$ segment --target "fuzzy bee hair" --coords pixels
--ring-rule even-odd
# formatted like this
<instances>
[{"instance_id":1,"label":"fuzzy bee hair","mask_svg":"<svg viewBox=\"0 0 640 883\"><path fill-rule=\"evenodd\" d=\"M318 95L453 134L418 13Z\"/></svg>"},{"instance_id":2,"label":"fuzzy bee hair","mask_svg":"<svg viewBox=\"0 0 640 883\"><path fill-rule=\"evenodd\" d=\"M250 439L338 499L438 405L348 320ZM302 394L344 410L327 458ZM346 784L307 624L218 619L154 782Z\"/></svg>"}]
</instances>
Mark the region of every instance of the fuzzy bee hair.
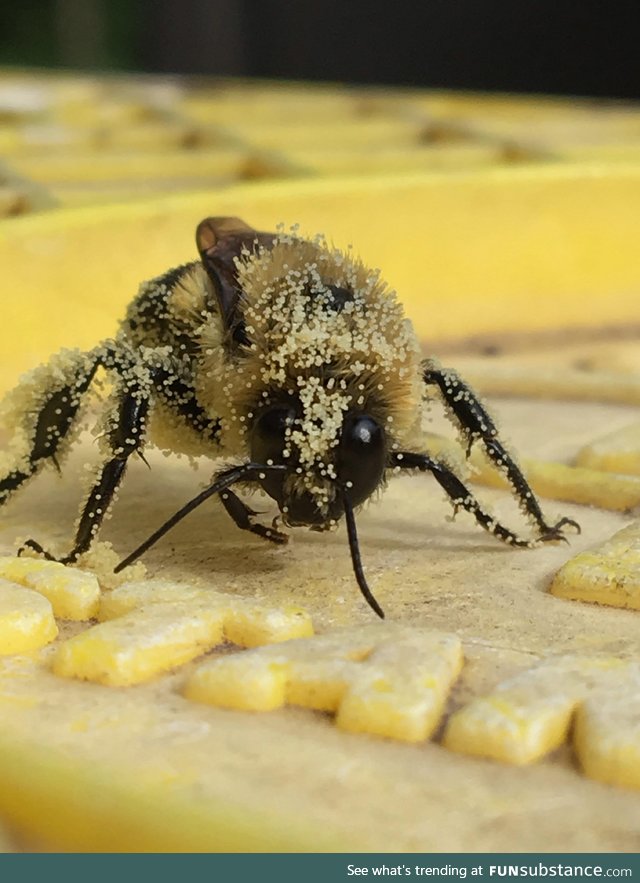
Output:
<instances>
[{"instance_id":1,"label":"fuzzy bee hair","mask_svg":"<svg viewBox=\"0 0 640 883\"><path fill-rule=\"evenodd\" d=\"M482 527L518 547L563 538L562 527L577 524L566 518L550 526L519 468L505 448L486 408L455 372L421 356L416 336L394 292L353 254L329 246L323 238L305 239L296 232L260 233L236 218L207 218L199 225L196 236L201 258L142 284L114 339L103 342L87 353L65 350L26 376L1 404L0 419L13 429L12 442L0 461L0 504L50 461L57 465L74 440L98 368L106 369L112 388L98 421L102 460L80 514L74 546L63 562L72 562L88 548L97 534L133 452L143 456L146 443L170 451L232 460L237 464L217 472L211 484L120 563L117 570L127 566L205 499L216 494L237 525L274 542L286 542L287 535L254 521L255 514L231 489L232 485L263 488L276 500L286 524L324 530L345 518L355 577L365 598L381 617L382 611L369 589L362 569L354 511L384 485L389 474L405 469L431 472L456 507L468 509ZM523 539L488 515L447 464L420 452L420 428L425 401L439 397L469 450L476 441L506 476L517 499L534 526L538 537ZM51 557L32 539L27 545Z\"/></svg>"}]
</instances>

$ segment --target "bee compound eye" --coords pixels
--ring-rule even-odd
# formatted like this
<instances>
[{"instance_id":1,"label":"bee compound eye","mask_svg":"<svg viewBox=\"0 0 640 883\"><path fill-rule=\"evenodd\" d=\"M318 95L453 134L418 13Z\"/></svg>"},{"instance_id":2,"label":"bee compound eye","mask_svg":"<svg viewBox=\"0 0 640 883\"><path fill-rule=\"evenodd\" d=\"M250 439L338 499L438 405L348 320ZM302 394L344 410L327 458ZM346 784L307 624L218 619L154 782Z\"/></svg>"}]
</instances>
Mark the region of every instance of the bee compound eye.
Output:
<instances>
[{"instance_id":1,"label":"bee compound eye","mask_svg":"<svg viewBox=\"0 0 640 883\"><path fill-rule=\"evenodd\" d=\"M336 468L340 483L347 488L352 505L357 505L365 500L374 492L381 482L386 465L386 441L384 431L377 421L368 415L348 415L344 421L338 447Z\"/></svg>"},{"instance_id":2,"label":"bee compound eye","mask_svg":"<svg viewBox=\"0 0 640 883\"><path fill-rule=\"evenodd\" d=\"M297 416L295 408L284 405L272 405L259 414L252 428L250 437L251 457L253 462L263 464L286 464L289 460L283 455L286 448L286 432L292 427ZM280 472L265 473L265 478L260 481L264 490L281 505L283 504L285 472Z\"/></svg>"}]
</instances>

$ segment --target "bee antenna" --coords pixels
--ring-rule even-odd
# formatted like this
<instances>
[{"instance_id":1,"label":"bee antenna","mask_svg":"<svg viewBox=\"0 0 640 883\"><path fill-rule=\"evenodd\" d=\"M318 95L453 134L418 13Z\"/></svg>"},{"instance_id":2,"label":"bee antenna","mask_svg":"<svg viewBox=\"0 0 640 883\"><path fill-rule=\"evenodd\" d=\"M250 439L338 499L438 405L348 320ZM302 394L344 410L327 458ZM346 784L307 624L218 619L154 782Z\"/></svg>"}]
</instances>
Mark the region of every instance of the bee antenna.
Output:
<instances>
[{"instance_id":1,"label":"bee antenna","mask_svg":"<svg viewBox=\"0 0 640 883\"><path fill-rule=\"evenodd\" d=\"M134 562L180 521L209 498L217 494L239 481L251 479L255 475L266 472L283 471L288 468L283 464L265 465L253 463L246 463L231 468L219 474L214 482L185 505L162 525L138 547L117 565L114 569L114 573L118 573Z\"/></svg>"},{"instance_id":2,"label":"bee antenna","mask_svg":"<svg viewBox=\"0 0 640 883\"><path fill-rule=\"evenodd\" d=\"M343 489L341 494L344 508L349 544L353 567L357 582L361 592L369 605L381 619L385 618L384 612L378 603L368 586L363 569L360 552L356 525L353 507L346 492Z\"/></svg>"}]
</instances>

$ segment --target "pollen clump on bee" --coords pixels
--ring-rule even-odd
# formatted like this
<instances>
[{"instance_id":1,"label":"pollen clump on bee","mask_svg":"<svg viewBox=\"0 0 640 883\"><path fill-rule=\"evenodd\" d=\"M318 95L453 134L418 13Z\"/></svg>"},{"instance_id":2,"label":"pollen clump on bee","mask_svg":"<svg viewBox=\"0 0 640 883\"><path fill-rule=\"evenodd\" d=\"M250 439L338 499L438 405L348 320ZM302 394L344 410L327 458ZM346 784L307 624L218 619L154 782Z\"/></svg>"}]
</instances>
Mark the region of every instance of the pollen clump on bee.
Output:
<instances>
[{"instance_id":1,"label":"pollen clump on bee","mask_svg":"<svg viewBox=\"0 0 640 883\"><path fill-rule=\"evenodd\" d=\"M96 371L91 355L77 350L65 349L53 356L48 363L40 365L23 375L18 385L0 400L0 427L7 432L7 445L0 454L0 475L14 475L24 481L33 473L33 462L42 463L51 459L51 452L55 451L55 464L60 467L71 444L79 435L82 416L90 403L85 395ZM0 488L0 505L8 498L11 490L3 484ZM60 446L63 435L66 444ZM74 379L69 385L69 377Z\"/></svg>"}]
</instances>

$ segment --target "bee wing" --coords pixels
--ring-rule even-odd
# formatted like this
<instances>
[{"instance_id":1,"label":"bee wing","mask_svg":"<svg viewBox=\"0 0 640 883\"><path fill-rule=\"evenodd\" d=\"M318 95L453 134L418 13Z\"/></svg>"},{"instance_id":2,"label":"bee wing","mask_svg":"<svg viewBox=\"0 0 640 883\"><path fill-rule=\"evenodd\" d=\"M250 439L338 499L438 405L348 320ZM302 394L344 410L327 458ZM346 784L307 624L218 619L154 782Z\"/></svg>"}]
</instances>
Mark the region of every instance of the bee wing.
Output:
<instances>
[{"instance_id":1,"label":"bee wing","mask_svg":"<svg viewBox=\"0 0 640 883\"><path fill-rule=\"evenodd\" d=\"M239 257L244 249L251 251L258 245L268 248L272 248L275 235L258 232L240 219L233 217L209 217L199 223L196 233L196 241L203 264L214 285L222 320L232 339L236 344L247 342L241 309L241 301L242 291L238 283L235 259Z\"/></svg>"}]
</instances>

